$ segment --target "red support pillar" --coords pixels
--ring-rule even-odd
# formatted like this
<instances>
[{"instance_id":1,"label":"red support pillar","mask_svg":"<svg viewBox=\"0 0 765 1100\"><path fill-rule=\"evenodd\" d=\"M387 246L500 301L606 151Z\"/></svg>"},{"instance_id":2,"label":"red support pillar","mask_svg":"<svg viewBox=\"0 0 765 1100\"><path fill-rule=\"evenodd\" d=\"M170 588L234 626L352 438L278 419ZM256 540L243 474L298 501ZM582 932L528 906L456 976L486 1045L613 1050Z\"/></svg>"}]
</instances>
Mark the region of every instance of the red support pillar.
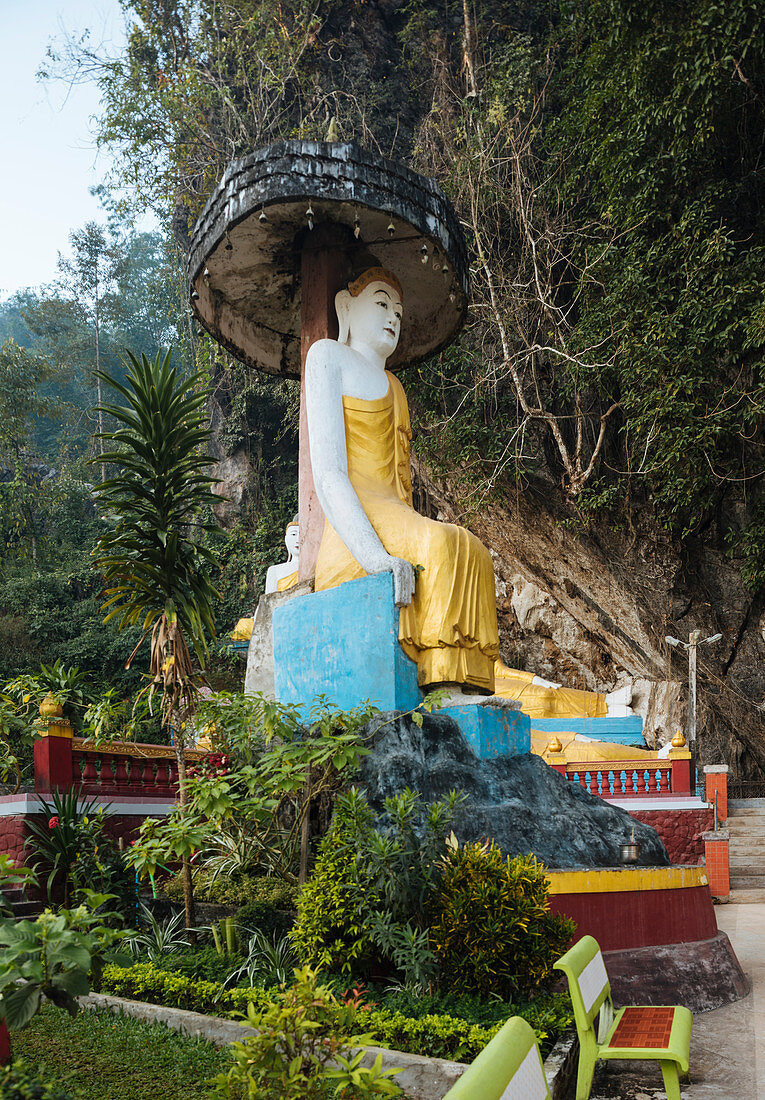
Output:
<instances>
[{"instance_id":1,"label":"red support pillar","mask_svg":"<svg viewBox=\"0 0 765 1100\"><path fill-rule=\"evenodd\" d=\"M10 1034L4 1017L0 1022L0 1065L7 1065L11 1060L11 1049Z\"/></svg>"},{"instance_id":2,"label":"red support pillar","mask_svg":"<svg viewBox=\"0 0 765 1100\"><path fill-rule=\"evenodd\" d=\"M60 720L50 723L45 731L36 738L34 745L34 788L36 793L50 793L53 789L68 790L73 786L72 728Z\"/></svg>"},{"instance_id":3,"label":"red support pillar","mask_svg":"<svg viewBox=\"0 0 765 1100\"><path fill-rule=\"evenodd\" d=\"M690 795L693 793L691 775L691 767L692 763L690 753L686 754L676 754L670 753L671 765L671 789L673 794Z\"/></svg>"},{"instance_id":4,"label":"red support pillar","mask_svg":"<svg viewBox=\"0 0 765 1100\"><path fill-rule=\"evenodd\" d=\"M727 765L705 765L704 770L706 781L706 801L713 807L717 803L717 822L727 822L727 777L729 769Z\"/></svg>"},{"instance_id":5,"label":"red support pillar","mask_svg":"<svg viewBox=\"0 0 765 1100\"><path fill-rule=\"evenodd\" d=\"M714 898L720 901L725 901L729 900L730 890L729 852L729 833L727 829L717 829L703 834L705 849L705 860L709 882L710 892Z\"/></svg>"}]
</instances>

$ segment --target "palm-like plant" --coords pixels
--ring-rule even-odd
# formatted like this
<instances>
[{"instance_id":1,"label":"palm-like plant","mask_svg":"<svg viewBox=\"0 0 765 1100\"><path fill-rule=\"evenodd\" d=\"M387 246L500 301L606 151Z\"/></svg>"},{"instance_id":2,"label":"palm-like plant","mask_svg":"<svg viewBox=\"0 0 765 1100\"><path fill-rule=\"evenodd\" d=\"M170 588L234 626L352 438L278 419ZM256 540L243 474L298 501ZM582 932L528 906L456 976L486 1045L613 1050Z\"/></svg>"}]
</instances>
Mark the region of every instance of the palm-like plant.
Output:
<instances>
[{"instance_id":1,"label":"palm-like plant","mask_svg":"<svg viewBox=\"0 0 765 1100\"><path fill-rule=\"evenodd\" d=\"M206 397L202 374L180 380L168 352L153 359L129 355L127 380L124 386L104 373L100 379L124 398L126 405L103 405L101 411L117 421L119 428L102 436L113 447L96 460L116 467L118 472L97 486L98 501L115 526L101 537L94 552L94 564L106 577L106 621L119 616L119 630L139 623L144 635L128 661L129 665L144 639L151 634L149 696L161 690L163 722L172 725L178 764L181 803L185 805L185 726L195 707L199 681L207 654L206 633L214 634L213 602L217 594L204 567L215 559L199 541L199 533L208 526L200 520L204 508L217 500L210 488L216 482L207 472L214 461L204 453L210 438L204 411ZM190 868L184 859L187 928L193 929L193 900ZM191 651L196 655L201 672L194 673Z\"/></svg>"}]
</instances>

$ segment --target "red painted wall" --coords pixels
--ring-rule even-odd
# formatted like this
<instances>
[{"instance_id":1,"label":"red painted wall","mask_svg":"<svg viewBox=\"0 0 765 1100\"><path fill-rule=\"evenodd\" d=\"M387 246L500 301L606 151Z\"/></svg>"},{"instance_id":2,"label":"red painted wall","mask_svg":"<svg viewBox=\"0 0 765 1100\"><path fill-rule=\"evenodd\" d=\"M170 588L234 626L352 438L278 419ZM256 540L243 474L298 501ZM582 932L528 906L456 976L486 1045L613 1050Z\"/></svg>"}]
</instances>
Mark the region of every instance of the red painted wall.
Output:
<instances>
[{"instance_id":1,"label":"red painted wall","mask_svg":"<svg viewBox=\"0 0 765 1100\"><path fill-rule=\"evenodd\" d=\"M663 842L673 865L701 865L704 861L704 842L701 835L713 828L713 809L674 810L640 810L630 811L631 816L655 829Z\"/></svg>"},{"instance_id":2,"label":"red painted wall","mask_svg":"<svg viewBox=\"0 0 765 1100\"><path fill-rule=\"evenodd\" d=\"M618 950L709 939L718 932L712 900L708 886L694 886L675 889L551 895L549 900L551 911L572 917L578 924L575 940L586 934L593 935L603 951Z\"/></svg>"},{"instance_id":3,"label":"red painted wall","mask_svg":"<svg viewBox=\"0 0 765 1100\"><path fill-rule=\"evenodd\" d=\"M10 856L20 865L28 861L29 853L24 851L24 844L28 833L26 827L27 820L45 820L43 815L32 815L0 816L0 851ZM123 837L127 843L136 836L143 818L135 815L118 815L109 816L106 826L106 833L115 838Z\"/></svg>"}]
</instances>

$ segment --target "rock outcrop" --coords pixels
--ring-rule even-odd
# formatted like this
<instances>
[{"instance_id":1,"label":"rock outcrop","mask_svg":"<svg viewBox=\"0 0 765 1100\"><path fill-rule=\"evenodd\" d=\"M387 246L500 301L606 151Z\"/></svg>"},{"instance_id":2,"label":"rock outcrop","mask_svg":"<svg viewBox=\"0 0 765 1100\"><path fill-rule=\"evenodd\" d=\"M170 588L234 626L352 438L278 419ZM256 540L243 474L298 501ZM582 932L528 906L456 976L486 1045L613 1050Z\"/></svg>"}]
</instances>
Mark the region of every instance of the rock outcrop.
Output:
<instances>
[{"instance_id":1,"label":"rock outcrop","mask_svg":"<svg viewBox=\"0 0 765 1100\"><path fill-rule=\"evenodd\" d=\"M482 760L473 754L452 719L437 714L425 715L421 729L408 717L390 713L377 716L370 725L372 751L362 762L361 781L374 808L382 811L385 798L408 787L419 791L426 801L432 801L456 788L468 796L455 819L454 830L461 842L493 837L506 855L533 853L544 865L554 868L620 866L620 845L629 841L633 831L640 848L640 866L667 866L670 860L656 831L636 821L621 809L588 794L531 754Z\"/></svg>"}]
</instances>

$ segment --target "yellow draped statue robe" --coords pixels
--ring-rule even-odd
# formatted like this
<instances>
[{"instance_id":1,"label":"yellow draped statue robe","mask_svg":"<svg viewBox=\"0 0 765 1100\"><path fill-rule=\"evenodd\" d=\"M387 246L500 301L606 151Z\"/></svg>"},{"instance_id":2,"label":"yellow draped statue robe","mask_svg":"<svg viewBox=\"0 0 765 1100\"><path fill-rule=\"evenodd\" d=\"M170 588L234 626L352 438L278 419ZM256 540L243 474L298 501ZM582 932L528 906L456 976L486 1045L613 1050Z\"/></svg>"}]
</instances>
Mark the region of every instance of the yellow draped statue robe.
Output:
<instances>
[{"instance_id":1,"label":"yellow draped statue robe","mask_svg":"<svg viewBox=\"0 0 765 1100\"><path fill-rule=\"evenodd\" d=\"M500 696L514 699L520 702L522 711L533 719L583 717L603 717L607 715L607 705L603 694L562 687L550 688L531 683L535 674L509 668L498 658L495 667L495 693Z\"/></svg>"},{"instance_id":2,"label":"yellow draped statue robe","mask_svg":"<svg viewBox=\"0 0 765 1100\"><path fill-rule=\"evenodd\" d=\"M349 478L372 525L388 553L409 561L418 568L413 602L399 612L399 640L403 650L418 664L418 682L423 686L441 683L467 684L490 695L494 690L494 659L499 655L493 567L490 555L480 541L465 528L428 519L413 510L409 450L411 431L407 402L401 383L388 371L389 389L385 397L370 401L344 396L343 401ZM366 575L330 524L326 521L316 567L315 590L322 591Z\"/></svg>"}]
</instances>

